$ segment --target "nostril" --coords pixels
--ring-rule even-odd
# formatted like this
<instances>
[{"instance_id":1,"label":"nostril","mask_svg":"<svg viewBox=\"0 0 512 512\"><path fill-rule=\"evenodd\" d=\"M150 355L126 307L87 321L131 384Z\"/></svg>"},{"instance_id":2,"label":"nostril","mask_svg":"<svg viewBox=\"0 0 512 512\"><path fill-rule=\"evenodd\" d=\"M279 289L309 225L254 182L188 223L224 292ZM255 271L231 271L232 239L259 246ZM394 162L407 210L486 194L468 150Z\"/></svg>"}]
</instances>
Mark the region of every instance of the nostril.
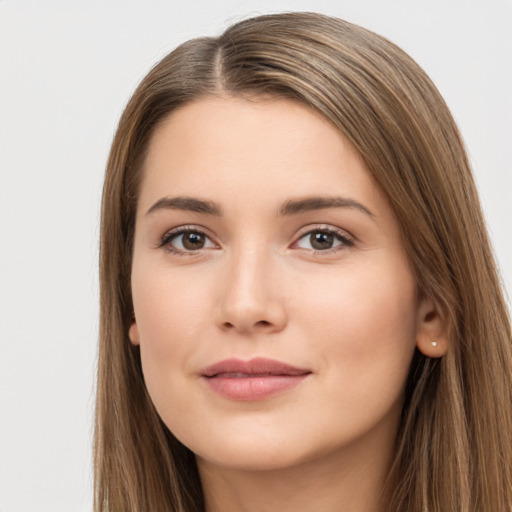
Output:
<instances>
[{"instance_id":1,"label":"nostril","mask_svg":"<svg viewBox=\"0 0 512 512\"><path fill-rule=\"evenodd\" d=\"M260 320L253 324L254 327L267 327L272 325L272 323L268 321L264 320ZM236 325L230 322L224 322L221 326L225 329L236 329Z\"/></svg>"}]
</instances>

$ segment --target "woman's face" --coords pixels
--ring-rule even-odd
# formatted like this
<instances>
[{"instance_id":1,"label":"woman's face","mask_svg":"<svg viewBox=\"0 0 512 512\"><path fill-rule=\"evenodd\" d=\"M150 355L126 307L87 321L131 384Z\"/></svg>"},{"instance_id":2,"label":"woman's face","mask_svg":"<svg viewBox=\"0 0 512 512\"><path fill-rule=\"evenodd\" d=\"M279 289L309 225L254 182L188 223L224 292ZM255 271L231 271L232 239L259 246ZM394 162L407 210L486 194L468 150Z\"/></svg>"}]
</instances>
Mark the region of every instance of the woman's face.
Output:
<instances>
[{"instance_id":1,"label":"woman's face","mask_svg":"<svg viewBox=\"0 0 512 512\"><path fill-rule=\"evenodd\" d=\"M145 382L160 416L176 437L202 460L218 466L259 469L291 466L365 445L376 451L390 446L396 433L404 386L416 340L424 335L426 305L418 301L417 289L393 212L352 145L327 121L303 104L289 100L248 100L229 98L199 100L173 113L154 133L146 159L137 212L132 273L132 290L136 320L130 329L130 340L140 346Z\"/></svg>"}]
</instances>

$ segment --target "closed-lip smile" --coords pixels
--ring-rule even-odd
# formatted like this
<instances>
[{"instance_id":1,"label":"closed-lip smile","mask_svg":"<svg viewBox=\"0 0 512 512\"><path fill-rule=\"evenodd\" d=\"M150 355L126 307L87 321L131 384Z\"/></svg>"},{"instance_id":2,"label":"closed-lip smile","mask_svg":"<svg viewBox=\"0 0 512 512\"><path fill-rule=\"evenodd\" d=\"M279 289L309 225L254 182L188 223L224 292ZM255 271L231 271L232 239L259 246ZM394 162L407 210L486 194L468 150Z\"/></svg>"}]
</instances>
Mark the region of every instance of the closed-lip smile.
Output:
<instances>
[{"instance_id":1,"label":"closed-lip smile","mask_svg":"<svg viewBox=\"0 0 512 512\"><path fill-rule=\"evenodd\" d=\"M200 375L206 382L210 389L227 399L242 401L253 401L265 399L297 386L305 378L312 373L309 369L299 368L276 360L259 357L246 361L239 359L227 359L216 363L200 371Z\"/></svg>"}]
</instances>

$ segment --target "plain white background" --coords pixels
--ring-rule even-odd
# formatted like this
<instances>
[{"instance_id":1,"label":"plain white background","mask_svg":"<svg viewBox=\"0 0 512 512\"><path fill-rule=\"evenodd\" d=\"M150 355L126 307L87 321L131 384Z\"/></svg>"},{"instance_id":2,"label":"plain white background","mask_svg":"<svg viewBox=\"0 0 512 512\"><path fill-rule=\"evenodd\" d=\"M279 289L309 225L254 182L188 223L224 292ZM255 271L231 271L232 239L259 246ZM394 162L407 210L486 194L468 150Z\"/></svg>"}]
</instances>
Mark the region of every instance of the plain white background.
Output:
<instances>
[{"instance_id":1,"label":"plain white background","mask_svg":"<svg viewBox=\"0 0 512 512\"><path fill-rule=\"evenodd\" d=\"M90 511L92 504L90 463L98 309L97 258L99 211L103 173L109 147L121 111L137 83L157 60L182 41L197 36L219 34L228 24L250 15L287 10L312 10L334 15L362 25L388 37L412 55L432 77L451 108L467 144L506 288L512 293L511 193L512 175L512 0L309 0L269 1L227 0L178 2L167 0L84 1L56 0L0 0L0 508L2 512Z\"/></svg>"}]
</instances>

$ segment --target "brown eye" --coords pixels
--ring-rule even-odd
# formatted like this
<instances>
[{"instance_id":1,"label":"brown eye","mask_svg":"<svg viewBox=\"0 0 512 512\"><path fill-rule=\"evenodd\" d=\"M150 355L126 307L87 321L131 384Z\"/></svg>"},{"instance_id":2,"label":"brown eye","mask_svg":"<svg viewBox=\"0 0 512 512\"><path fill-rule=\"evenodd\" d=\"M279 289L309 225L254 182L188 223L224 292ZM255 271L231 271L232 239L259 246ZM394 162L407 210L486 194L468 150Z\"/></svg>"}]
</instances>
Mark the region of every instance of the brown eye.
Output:
<instances>
[{"instance_id":1,"label":"brown eye","mask_svg":"<svg viewBox=\"0 0 512 512\"><path fill-rule=\"evenodd\" d=\"M170 252L178 254L184 254L191 253L205 249L210 249L218 247L206 234L198 230L183 228L179 228L166 234L162 239L160 247L164 247Z\"/></svg>"},{"instance_id":2,"label":"brown eye","mask_svg":"<svg viewBox=\"0 0 512 512\"><path fill-rule=\"evenodd\" d=\"M324 250L329 249L333 247L334 239L333 234L326 232L314 232L310 234L310 243L312 247L316 250Z\"/></svg>"},{"instance_id":3,"label":"brown eye","mask_svg":"<svg viewBox=\"0 0 512 512\"><path fill-rule=\"evenodd\" d=\"M182 243L184 248L188 250L195 250L200 249L204 247L206 238L204 234L196 232L190 232L182 234Z\"/></svg>"},{"instance_id":4,"label":"brown eye","mask_svg":"<svg viewBox=\"0 0 512 512\"><path fill-rule=\"evenodd\" d=\"M306 233L297 241L296 245L302 249L306 249L318 252L328 252L333 250L342 249L345 247L350 247L354 245L354 242L344 234L344 232L339 233L339 232L332 229L316 229L318 230L313 230Z\"/></svg>"}]
</instances>

